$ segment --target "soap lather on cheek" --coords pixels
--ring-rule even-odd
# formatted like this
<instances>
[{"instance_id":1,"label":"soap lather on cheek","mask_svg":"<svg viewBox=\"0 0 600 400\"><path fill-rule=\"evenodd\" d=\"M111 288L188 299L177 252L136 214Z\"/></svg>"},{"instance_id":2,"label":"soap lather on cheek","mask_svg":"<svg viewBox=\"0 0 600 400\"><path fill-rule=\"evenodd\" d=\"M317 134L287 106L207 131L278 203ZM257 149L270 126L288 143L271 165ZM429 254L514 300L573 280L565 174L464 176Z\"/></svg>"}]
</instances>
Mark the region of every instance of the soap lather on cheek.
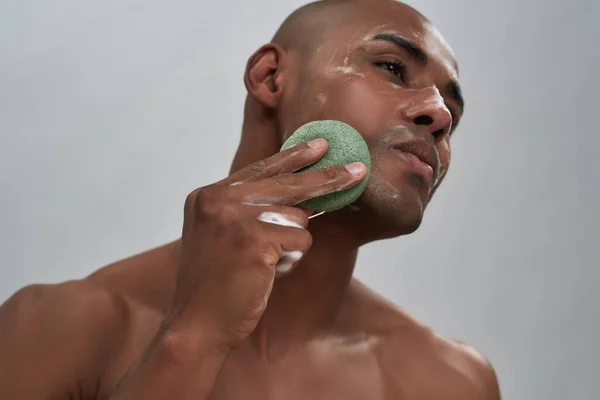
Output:
<instances>
[{"instance_id":1,"label":"soap lather on cheek","mask_svg":"<svg viewBox=\"0 0 600 400\"><path fill-rule=\"evenodd\" d=\"M435 190L445 176L448 170L450 162L450 149L449 136L447 136L439 143L440 165L439 172L437 178L435 182L432 186L432 189Z\"/></svg>"},{"instance_id":2,"label":"soap lather on cheek","mask_svg":"<svg viewBox=\"0 0 600 400\"><path fill-rule=\"evenodd\" d=\"M329 71L334 74L340 74L350 76L359 76L364 78L365 76L359 69L357 66L350 62L349 56L346 56L343 61L343 65L333 66ZM350 44L348 52L350 52Z\"/></svg>"},{"instance_id":3,"label":"soap lather on cheek","mask_svg":"<svg viewBox=\"0 0 600 400\"><path fill-rule=\"evenodd\" d=\"M273 212L264 212L259 215L258 220L268 223L284 226L294 227L304 229L302 226L293 221L292 221L282 214ZM303 256L303 252L295 250L297 251L284 251L275 268L277 272L283 273L289 271L294 263L300 260Z\"/></svg>"}]
</instances>

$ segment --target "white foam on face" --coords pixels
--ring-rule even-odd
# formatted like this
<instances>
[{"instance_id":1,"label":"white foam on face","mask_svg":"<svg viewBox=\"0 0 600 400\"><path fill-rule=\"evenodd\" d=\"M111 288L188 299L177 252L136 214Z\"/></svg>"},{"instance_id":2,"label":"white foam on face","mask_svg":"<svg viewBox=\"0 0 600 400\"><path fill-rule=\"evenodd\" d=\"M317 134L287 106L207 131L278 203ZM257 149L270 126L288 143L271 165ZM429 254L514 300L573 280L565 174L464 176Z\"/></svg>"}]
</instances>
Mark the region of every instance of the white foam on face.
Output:
<instances>
[{"instance_id":1,"label":"white foam on face","mask_svg":"<svg viewBox=\"0 0 600 400\"><path fill-rule=\"evenodd\" d=\"M354 66L350 65L349 55L354 44L355 36L353 36L349 41L347 52L348 55L344 58L343 65L330 68L329 71L331 73L340 73L344 75L353 76L359 76L365 78L365 74L361 73L359 69ZM332 63L338 53L335 53L330 62L330 64Z\"/></svg>"},{"instance_id":2,"label":"white foam on face","mask_svg":"<svg viewBox=\"0 0 600 400\"><path fill-rule=\"evenodd\" d=\"M268 223L279 225L304 229L304 227L293 221L283 214L272 212L264 212L259 215L258 220ZM304 252L296 250L297 251L284 251L280 259L275 267L276 272L282 273L287 272L291 269L293 264L301 259Z\"/></svg>"},{"instance_id":3,"label":"white foam on face","mask_svg":"<svg viewBox=\"0 0 600 400\"><path fill-rule=\"evenodd\" d=\"M318 93L316 97L318 102L322 106L327 102L327 98L325 94L321 93Z\"/></svg>"},{"instance_id":4,"label":"white foam on face","mask_svg":"<svg viewBox=\"0 0 600 400\"><path fill-rule=\"evenodd\" d=\"M379 25L373 29L363 37L362 41L365 42L372 40L374 36L385 32L387 28L387 25Z\"/></svg>"},{"instance_id":5,"label":"white foam on face","mask_svg":"<svg viewBox=\"0 0 600 400\"><path fill-rule=\"evenodd\" d=\"M352 67L350 66L341 66L339 67L335 67L330 69L330 72L335 73L340 73L346 75L350 75L359 76L364 78L365 76L364 74L357 71Z\"/></svg>"},{"instance_id":6,"label":"white foam on face","mask_svg":"<svg viewBox=\"0 0 600 400\"><path fill-rule=\"evenodd\" d=\"M436 190L445 176L448 170L450 161L450 149L449 138L447 137L439 144L440 162L439 170L437 178L435 182L432 186L432 191ZM448 158L444 161L441 156L443 154L447 154Z\"/></svg>"},{"instance_id":7,"label":"white foam on face","mask_svg":"<svg viewBox=\"0 0 600 400\"><path fill-rule=\"evenodd\" d=\"M418 106L422 104L431 102L439 104L441 100L441 105L445 106L443 99L436 85L417 89L399 86L395 84L391 83L392 87L404 90L410 92L421 92L429 90L433 90L434 93L428 97L425 101L415 100L415 96L419 96L417 95L411 96L406 100L402 102L398 105L398 109L411 108Z\"/></svg>"},{"instance_id":8,"label":"white foam on face","mask_svg":"<svg viewBox=\"0 0 600 400\"><path fill-rule=\"evenodd\" d=\"M409 129L406 125L396 125L391 127L389 134L382 138L382 142L390 145L397 140L399 134L401 134L403 139L407 141L418 138L416 134L413 129Z\"/></svg>"},{"instance_id":9,"label":"white foam on face","mask_svg":"<svg viewBox=\"0 0 600 400\"><path fill-rule=\"evenodd\" d=\"M418 39L423 39L423 33L421 31L417 30L412 27L409 27L409 30L412 35Z\"/></svg>"},{"instance_id":10,"label":"white foam on face","mask_svg":"<svg viewBox=\"0 0 600 400\"><path fill-rule=\"evenodd\" d=\"M447 172L447 169L442 169L440 168L439 172L435 180L430 189L432 191L436 190L442 180L445 176Z\"/></svg>"},{"instance_id":11,"label":"white foam on face","mask_svg":"<svg viewBox=\"0 0 600 400\"><path fill-rule=\"evenodd\" d=\"M372 164L372 172L371 179L368 186L368 201L370 204L369 208L371 208L376 212L384 211L393 209L397 209L399 200L401 199L400 193L400 189L394 186L392 183L387 181L386 172L384 168L385 162L384 157L386 157L387 150L377 149L371 152Z\"/></svg>"}]
</instances>

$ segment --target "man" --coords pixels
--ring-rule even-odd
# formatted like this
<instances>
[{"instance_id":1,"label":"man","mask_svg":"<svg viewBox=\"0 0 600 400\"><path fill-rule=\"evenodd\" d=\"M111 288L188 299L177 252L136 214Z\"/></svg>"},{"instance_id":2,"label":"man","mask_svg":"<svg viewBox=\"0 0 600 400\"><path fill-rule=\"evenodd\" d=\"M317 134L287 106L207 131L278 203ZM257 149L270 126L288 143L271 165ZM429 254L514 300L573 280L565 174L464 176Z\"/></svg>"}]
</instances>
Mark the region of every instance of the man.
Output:
<instances>
[{"instance_id":1,"label":"man","mask_svg":"<svg viewBox=\"0 0 600 400\"><path fill-rule=\"evenodd\" d=\"M457 66L451 51L433 25L409 6L386 0L329 0L304 6L287 19L273 39L250 58L244 78L248 93L242 139L229 177L191 192L185 203L182 239L106 267L85 279L56 285L35 285L22 289L3 305L0 312L0 398L14 400L37 399L195 399L500 399L495 373L486 360L466 346L443 338L351 277L359 247L367 242L409 234L418 228L430 197L442 180L450 162L450 137L462 113L463 103L457 81ZM311 212L294 206L300 201L356 185L367 175L363 164L292 174L296 170L314 162L326 152L327 144L319 140L277 153L284 140L301 125L319 119L336 119L356 127L368 144L372 158L372 178L363 196L351 206L307 221ZM275 265L285 251L299 251L304 255L289 272L276 272ZM263 222L264 213L274 213L301 226L284 226Z\"/></svg>"}]
</instances>

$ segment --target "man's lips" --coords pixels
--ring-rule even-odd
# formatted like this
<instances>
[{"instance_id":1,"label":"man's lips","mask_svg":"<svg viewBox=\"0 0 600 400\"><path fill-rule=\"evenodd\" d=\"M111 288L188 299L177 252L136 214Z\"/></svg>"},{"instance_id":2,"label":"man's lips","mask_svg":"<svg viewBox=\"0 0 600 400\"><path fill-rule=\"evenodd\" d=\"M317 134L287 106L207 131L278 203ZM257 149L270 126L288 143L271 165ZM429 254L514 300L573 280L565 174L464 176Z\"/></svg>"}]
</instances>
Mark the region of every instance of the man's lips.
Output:
<instances>
[{"instance_id":1,"label":"man's lips","mask_svg":"<svg viewBox=\"0 0 600 400\"><path fill-rule=\"evenodd\" d=\"M430 144L423 140L419 140L417 141L405 142L394 145L393 148L398 151L405 161L424 176L432 184L438 172L439 161L435 146Z\"/></svg>"}]
</instances>

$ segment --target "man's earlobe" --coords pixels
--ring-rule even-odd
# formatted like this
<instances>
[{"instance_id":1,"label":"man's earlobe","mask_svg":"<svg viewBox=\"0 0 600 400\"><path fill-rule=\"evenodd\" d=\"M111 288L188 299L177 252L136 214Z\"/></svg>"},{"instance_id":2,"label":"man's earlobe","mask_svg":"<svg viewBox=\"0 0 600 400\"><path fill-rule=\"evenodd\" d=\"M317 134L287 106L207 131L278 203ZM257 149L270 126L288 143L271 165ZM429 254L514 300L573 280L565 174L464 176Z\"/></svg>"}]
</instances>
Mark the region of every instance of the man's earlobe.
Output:
<instances>
[{"instance_id":1,"label":"man's earlobe","mask_svg":"<svg viewBox=\"0 0 600 400\"><path fill-rule=\"evenodd\" d=\"M281 60L284 55L284 51L277 44L271 43L263 46L254 53L250 58L247 64L244 80L248 93L265 108L275 109L278 105L281 92L282 78L280 71Z\"/></svg>"}]
</instances>

